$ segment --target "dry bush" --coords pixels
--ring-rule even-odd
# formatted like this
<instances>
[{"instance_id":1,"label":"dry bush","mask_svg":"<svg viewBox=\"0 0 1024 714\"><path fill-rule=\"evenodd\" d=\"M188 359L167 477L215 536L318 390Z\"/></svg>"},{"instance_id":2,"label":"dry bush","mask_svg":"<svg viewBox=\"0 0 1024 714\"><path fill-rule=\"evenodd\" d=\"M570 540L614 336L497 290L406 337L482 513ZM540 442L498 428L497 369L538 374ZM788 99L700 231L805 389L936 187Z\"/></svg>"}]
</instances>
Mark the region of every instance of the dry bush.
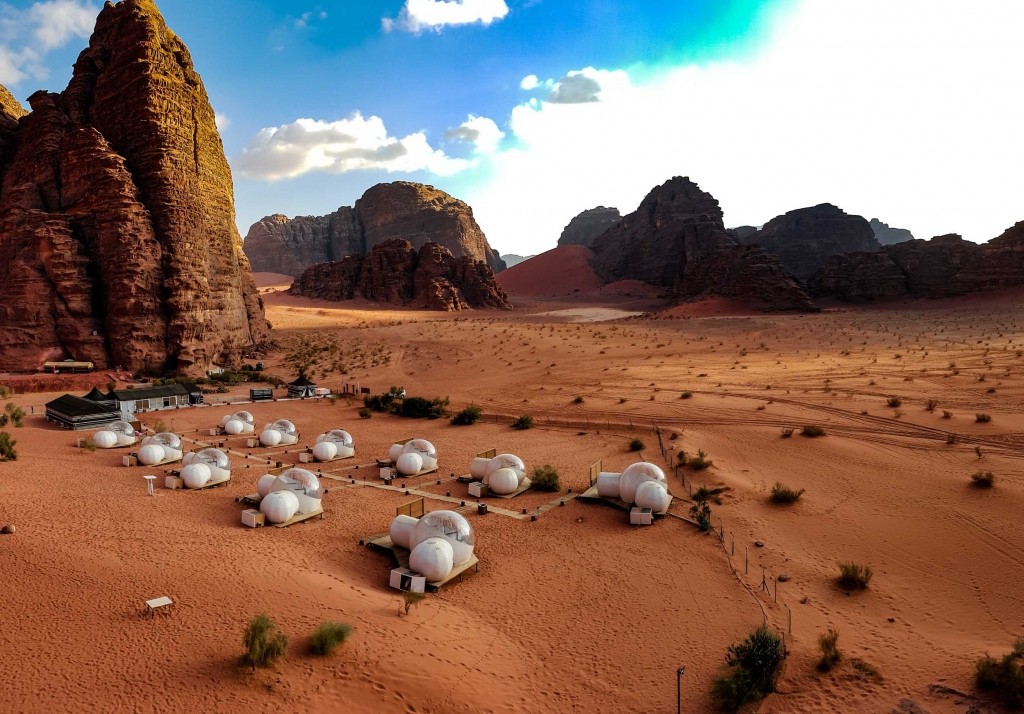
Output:
<instances>
[{"instance_id":1,"label":"dry bush","mask_svg":"<svg viewBox=\"0 0 1024 714\"><path fill-rule=\"evenodd\" d=\"M1024 639L1018 639L1010 653L998 660L988 656L977 661L975 668L975 682L979 689L991 692L999 697L1008 708L1017 709L1024 707L1024 651Z\"/></svg>"},{"instance_id":2,"label":"dry bush","mask_svg":"<svg viewBox=\"0 0 1024 714\"><path fill-rule=\"evenodd\" d=\"M254 667L267 667L285 654L289 638L283 634L266 614L259 614L249 623L244 636L245 653L242 658L243 663Z\"/></svg>"},{"instance_id":3,"label":"dry bush","mask_svg":"<svg viewBox=\"0 0 1024 714\"><path fill-rule=\"evenodd\" d=\"M351 636L353 628L347 624L327 621L321 624L311 637L311 649L314 654L325 656L329 654L339 645L343 643Z\"/></svg>"},{"instance_id":4,"label":"dry bush","mask_svg":"<svg viewBox=\"0 0 1024 714\"><path fill-rule=\"evenodd\" d=\"M795 490L784 485L780 482L776 482L772 489L770 497L771 502L777 504L792 504L799 500L805 491L805 489Z\"/></svg>"},{"instance_id":5,"label":"dry bush","mask_svg":"<svg viewBox=\"0 0 1024 714\"><path fill-rule=\"evenodd\" d=\"M826 435L825 429L818 425L805 425L800 433L804 436L813 438Z\"/></svg>"},{"instance_id":6,"label":"dry bush","mask_svg":"<svg viewBox=\"0 0 1024 714\"><path fill-rule=\"evenodd\" d=\"M976 423L987 423L991 422L991 415L984 413L976 413Z\"/></svg>"},{"instance_id":7,"label":"dry bush","mask_svg":"<svg viewBox=\"0 0 1024 714\"><path fill-rule=\"evenodd\" d=\"M818 640L819 648L821 652L821 657L817 665L817 669L822 672L827 672L834 668L841 660L841 653L837 646L837 642L839 635L837 630L830 628L826 633L819 635Z\"/></svg>"},{"instance_id":8,"label":"dry bush","mask_svg":"<svg viewBox=\"0 0 1024 714\"><path fill-rule=\"evenodd\" d=\"M873 575L872 569L868 566L859 564L852 562L839 563L840 575L837 580L839 587L846 591L861 590L866 589Z\"/></svg>"},{"instance_id":9,"label":"dry bush","mask_svg":"<svg viewBox=\"0 0 1024 714\"><path fill-rule=\"evenodd\" d=\"M991 488L994 484L995 478L993 472L988 472L978 471L971 475L972 485L979 488Z\"/></svg>"}]
</instances>

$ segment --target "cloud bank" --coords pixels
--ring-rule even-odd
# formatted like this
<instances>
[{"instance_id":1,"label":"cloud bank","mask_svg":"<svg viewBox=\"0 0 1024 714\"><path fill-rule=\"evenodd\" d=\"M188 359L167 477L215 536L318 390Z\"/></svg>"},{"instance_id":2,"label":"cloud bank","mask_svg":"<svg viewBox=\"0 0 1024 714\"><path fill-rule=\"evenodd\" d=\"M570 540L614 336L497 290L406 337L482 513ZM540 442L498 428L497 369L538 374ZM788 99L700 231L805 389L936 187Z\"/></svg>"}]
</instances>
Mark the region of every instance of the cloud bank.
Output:
<instances>
[{"instance_id":1,"label":"cloud bank","mask_svg":"<svg viewBox=\"0 0 1024 714\"><path fill-rule=\"evenodd\" d=\"M441 31L444 27L476 24L489 25L494 22L502 20L510 11L504 0L407 0L397 18L382 18L382 28L386 31L398 30L417 34L426 30Z\"/></svg>"},{"instance_id":2,"label":"cloud bank","mask_svg":"<svg viewBox=\"0 0 1024 714\"><path fill-rule=\"evenodd\" d=\"M97 4L80 0L47 0L43 2L36 2L24 10L7 3L0 2L0 84L16 84L26 79L40 80L45 79L48 73L43 63L44 56L52 50L62 47L72 40L88 38L91 33L100 8Z\"/></svg>"}]
</instances>

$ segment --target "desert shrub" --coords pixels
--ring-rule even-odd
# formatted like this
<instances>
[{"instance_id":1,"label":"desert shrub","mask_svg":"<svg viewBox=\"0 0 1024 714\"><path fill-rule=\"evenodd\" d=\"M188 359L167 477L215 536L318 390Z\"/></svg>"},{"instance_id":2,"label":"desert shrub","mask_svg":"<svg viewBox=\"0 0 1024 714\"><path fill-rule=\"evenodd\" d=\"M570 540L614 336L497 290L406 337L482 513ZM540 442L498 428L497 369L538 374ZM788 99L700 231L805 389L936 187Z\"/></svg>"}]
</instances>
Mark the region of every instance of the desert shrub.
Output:
<instances>
[{"instance_id":1,"label":"desert shrub","mask_svg":"<svg viewBox=\"0 0 1024 714\"><path fill-rule=\"evenodd\" d=\"M12 390L8 387L0 384L0 398L9 398L12 394Z\"/></svg>"},{"instance_id":2,"label":"desert shrub","mask_svg":"<svg viewBox=\"0 0 1024 714\"><path fill-rule=\"evenodd\" d=\"M403 593L403 605L405 614L408 615L412 608L419 603L425 598L425 594L421 593L407 591Z\"/></svg>"},{"instance_id":3,"label":"desert shrub","mask_svg":"<svg viewBox=\"0 0 1024 714\"><path fill-rule=\"evenodd\" d=\"M585 401L583 397L578 395L574 398L573 403L574 404L581 404Z\"/></svg>"},{"instance_id":4,"label":"desert shrub","mask_svg":"<svg viewBox=\"0 0 1024 714\"><path fill-rule=\"evenodd\" d=\"M934 399L929 399L926 404L926 410L930 412L934 411L938 404L938 401Z\"/></svg>"},{"instance_id":5,"label":"desert shrub","mask_svg":"<svg viewBox=\"0 0 1024 714\"><path fill-rule=\"evenodd\" d=\"M347 624L329 621L321 624L313 634L311 638L311 649L313 653L323 656L330 654L337 646L345 642L352 634L352 627Z\"/></svg>"},{"instance_id":6,"label":"desert shrub","mask_svg":"<svg viewBox=\"0 0 1024 714\"><path fill-rule=\"evenodd\" d=\"M24 410L13 403L8 403L5 407L5 414L13 426L19 428L23 426Z\"/></svg>"},{"instance_id":7,"label":"desert shrub","mask_svg":"<svg viewBox=\"0 0 1024 714\"><path fill-rule=\"evenodd\" d=\"M991 420L991 415L984 413L976 413L976 423L989 423Z\"/></svg>"},{"instance_id":8,"label":"desert shrub","mask_svg":"<svg viewBox=\"0 0 1024 714\"><path fill-rule=\"evenodd\" d=\"M839 635L838 631L830 628L826 633L819 635L818 640L819 648L821 652L821 657L817 665L818 670L824 672L830 671L841 659L841 653L837 646L837 642Z\"/></svg>"},{"instance_id":9,"label":"desert shrub","mask_svg":"<svg viewBox=\"0 0 1024 714\"><path fill-rule=\"evenodd\" d=\"M950 411L944 410L943 411L942 419L949 419L952 417L952 413Z\"/></svg>"},{"instance_id":10,"label":"desert shrub","mask_svg":"<svg viewBox=\"0 0 1024 714\"><path fill-rule=\"evenodd\" d=\"M883 679L880 673L875 667L863 660L858 658L853 658L849 661L854 670L856 677L861 680L867 680L880 681Z\"/></svg>"},{"instance_id":11,"label":"desert shrub","mask_svg":"<svg viewBox=\"0 0 1024 714\"><path fill-rule=\"evenodd\" d=\"M358 410L358 416L364 419L368 419L372 417L372 412L370 408L366 407L363 407Z\"/></svg>"},{"instance_id":12,"label":"desert shrub","mask_svg":"<svg viewBox=\"0 0 1024 714\"><path fill-rule=\"evenodd\" d=\"M793 434L795 430L791 427L782 428L781 433L782 438L790 438Z\"/></svg>"},{"instance_id":13,"label":"desert shrub","mask_svg":"<svg viewBox=\"0 0 1024 714\"><path fill-rule=\"evenodd\" d=\"M532 416L528 415L523 415L516 418L512 423L512 428L522 430L533 428L534 425Z\"/></svg>"},{"instance_id":14,"label":"desert shrub","mask_svg":"<svg viewBox=\"0 0 1024 714\"><path fill-rule=\"evenodd\" d=\"M6 431L0 431L0 462L13 461L17 459L17 454L15 448L16 442Z\"/></svg>"},{"instance_id":15,"label":"desert shrub","mask_svg":"<svg viewBox=\"0 0 1024 714\"><path fill-rule=\"evenodd\" d=\"M532 482L532 488L540 491L555 492L560 490L560 482L558 472L551 466L546 464L534 468Z\"/></svg>"},{"instance_id":16,"label":"desert shrub","mask_svg":"<svg viewBox=\"0 0 1024 714\"><path fill-rule=\"evenodd\" d=\"M95 452L97 447L91 438L83 441L82 444L83 449L89 452Z\"/></svg>"},{"instance_id":17,"label":"desert shrub","mask_svg":"<svg viewBox=\"0 0 1024 714\"><path fill-rule=\"evenodd\" d=\"M703 532L707 532L711 530L711 509L708 501L712 493L706 488L702 486L695 491L692 496L693 502L689 512L690 516L698 525Z\"/></svg>"},{"instance_id":18,"label":"desert shrub","mask_svg":"<svg viewBox=\"0 0 1024 714\"><path fill-rule=\"evenodd\" d=\"M840 575L837 581L840 588L847 591L859 590L866 589L873 575L872 569L868 566L859 564L852 562L839 563Z\"/></svg>"},{"instance_id":19,"label":"desert shrub","mask_svg":"<svg viewBox=\"0 0 1024 714\"><path fill-rule=\"evenodd\" d=\"M826 434L824 428L818 425L805 425L802 429L801 434L806 437L811 437L811 438L823 436Z\"/></svg>"},{"instance_id":20,"label":"desert shrub","mask_svg":"<svg viewBox=\"0 0 1024 714\"><path fill-rule=\"evenodd\" d=\"M899 408L902 404L902 400L898 397L892 396L887 399L887 405L891 408Z\"/></svg>"},{"instance_id":21,"label":"desert shrub","mask_svg":"<svg viewBox=\"0 0 1024 714\"><path fill-rule=\"evenodd\" d=\"M720 676L713 681L712 694L723 710L735 712L744 704L751 702L758 701L768 694L774 692L785 656L781 639L762 625L743 642L729 647L726 657L726 661L731 670L729 674Z\"/></svg>"},{"instance_id":22,"label":"desert shrub","mask_svg":"<svg viewBox=\"0 0 1024 714\"><path fill-rule=\"evenodd\" d=\"M713 465L713 461L706 458L707 454L701 450L699 450L697 455L691 458L688 463L689 467L694 470L698 471L706 469Z\"/></svg>"},{"instance_id":23,"label":"desert shrub","mask_svg":"<svg viewBox=\"0 0 1024 714\"><path fill-rule=\"evenodd\" d=\"M166 424L163 420L158 420L151 426L155 433L160 433L167 432L168 428Z\"/></svg>"},{"instance_id":24,"label":"desert shrub","mask_svg":"<svg viewBox=\"0 0 1024 714\"><path fill-rule=\"evenodd\" d=\"M988 472L978 471L971 475L972 483L975 487L982 488L990 488L993 486L995 478L993 472Z\"/></svg>"},{"instance_id":25,"label":"desert shrub","mask_svg":"<svg viewBox=\"0 0 1024 714\"><path fill-rule=\"evenodd\" d=\"M780 482L776 482L771 491L770 499L772 503L781 504L790 504L799 500L806 489L794 490L784 485Z\"/></svg>"},{"instance_id":26,"label":"desert shrub","mask_svg":"<svg viewBox=\"0 0 1024 714\"><path fill-rule=\"evenodd\" d=\"M364 406L374 411L383 412L388 412L392 410L392 406L396 401L405 397L405 389L401 387L392 386L388 391L378 395L369 395L364 397Z\"/></svg>"},{"instance_id":27,"label":"desert shrub","mask_svg":"<svg viewBox=\"0 0 1024 714\"><path fill-rule=\"evenodd\" d=\"M635 438L630 441L629 446L629 450L634 452L641 451L646 447L644 443L640 438Z\"/></svg>"},{"instance_id":28,"label":"desert shrub","mask_svg":"<svg viewBox=\"0 0 1024 714\"><path fill-rule=\"evenodd\" d=\"M0 412L0 428L4 427L8 425L9 419L8 414Z\"/></svg>"},{"instance_id":29,"label":"desert shrub","mask_svg":"<svg viewBox=\"0 0 1024 714\"><path fill-rule=\"evenodd\" d=\"M404 417L413 418L423 418L436 419L444 415L449 402L447 398L443 399L439 397L431 399L416 396L403 398L392 411Z\"/></svg>"},{"instance_id":30,"label":"desert shrub","mask_svg":"<svg viewBox=\"0 0 1024 714\"><path fill-rule=\"evenodd\" d=\"M692 397L692 393L689 391L685 391L681 393L680 398L683 399L688 399Z\"/></svg>"},{"instance_id":31,"label":"desert shrub","mask_svg":"<svg viewBox=\"0 0 1024 714\"><path fill-rule=\"evenodd\" d=\"M459 412L451 418L452 425L472 425L478 420L482 413L481 408L471 404Z\"/></svg>"},{"instance_id":32,"label":"desert shrub","mask_svg":"<svg viewBox=\"0 0 1024 714\"><path fill-rule=\"evenodd\" d=\"M243 663L254 667L265 667L270 665L285 654L288 642L287 636L283 634L266 614L260 614L250 622L245 632L244 639L245 651L242 658Z\"/></svg>"},{"instance_id":33,"label":"desert shrub","mask_svg":"<svg viewBox=\"0 0 1024 714\"><path fill-rule=\"evenodd\" d=\"M112 391L117 388L116 387L116 382L112 381L108 381L106 385L106 388L108 392Z\"/></svg>"},{"instance_id":34,"label":"desert shrub","mask_svg":"<svg viewBox=\"0 0 1024 714\"><path fill-rule=\"evenodd\" d=\"M1024 647L1024 639L1018 639L1014 645L1013 651L999 659L987 656L977 661L975 668L975 680L977 688L997 695L1009 708L1016 709L1024 708Z\"/></svg>"}]
</instances>

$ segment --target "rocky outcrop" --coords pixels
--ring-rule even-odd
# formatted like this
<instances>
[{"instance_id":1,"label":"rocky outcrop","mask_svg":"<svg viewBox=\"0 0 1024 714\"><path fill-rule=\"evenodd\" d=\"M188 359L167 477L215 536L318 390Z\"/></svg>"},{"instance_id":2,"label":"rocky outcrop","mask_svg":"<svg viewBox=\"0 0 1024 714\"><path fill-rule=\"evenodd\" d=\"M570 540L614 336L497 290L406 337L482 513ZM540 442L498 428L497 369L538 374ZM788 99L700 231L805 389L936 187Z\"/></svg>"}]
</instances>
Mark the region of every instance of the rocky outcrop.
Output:
<instances>
[{"instance_id":1,"label":"rocky outcrop","mask_svg":"<svg viewBox=\"0 0 1024 714\"><path fill-rule=\"evenodd\" d=\"M848 302L867 302L900 298L908 295L909 291L905 275L886 251L873 253L850 253L828 258L820 271L808 281L811 294L817 297L829 296Z\"/></svg>"},{"instance_id":2,"label":"rocky outcrop","mask_svg":"<svg viewBox=\"0 0 1024 714\"><path fill-rule=\"evenodd\" d=\"M636 210L597 238L590 247L594 254L592 265L604 283L625 279L634 279L665 288L676 297L687 298L713 294L745 301L756 307L772 310L796 309L803 310L815 309L804 289L787 275L778 261L758 247L741 245L726 231L718 201L687 178L676 177L651 191Z\"/></svg>"},{"instance_id":3,"label":"rocky outcrop","mask_svg":"<svg viewBox=\"0 0 1024 714\"><path fill-rule=\"evenodd\" d=\"M515 254L504 254L500 256L506 266L506 270L511 268L534 257L533 255L529 256L523 256Z\"/></svg>"},{"instance_id":4,"label":"rocky outcrop","mask_svg":"<svg viewBox=\"0 0 1024 714\"><path fill-rule=\"evenodd\" d=\"M496 271L504 270L505 264L498 253L491 248L467 204L434 187L412 182L393 182L375 185L366 191L353 208L345 207L325 216L307 216L291 219L279 214L263 218L251 227L245 239L245 250L255 271L282 273L298 277L306 267L322 262L339 261L348 255L368 253L376 245L392 239L408 239L417 250L430 241L445 246L454 256L466 256L484 262Z\"/></svg>"},{"instance_id":5,"label":"rocky outcrop","mask_svg":"<svg viewBox=\"0 0 1024 714\"><path fill-rule=\"evenodd\" d=\"M68 89L58 95L39 91L30 97L31 113L20 118L14 131L15 153L0 164L0 370L33 370L45 359L71 357L134 370L200 371L212 362L237 363L245 350L268 339L269 331L234 221L232 180L207 95L184 44L167 27L152 0L126 0L103 6L88 48L79 55Z\"/></svg>"},{"instance_id":6,"label":"rocky outcrop","mask_svg":"<svg viewBox=\"0 0 1024 714\"><path fill-rule=\"evenodd\" d=\"M13 159L17 146L18 120L27 114L25 110L21 105L6 88L0 85L0 177L2 177L5 167ZM2 186L0 186L0 192L2 192Z\"/></svg>"},{"instance_id":7,"label":"rocky outcrop","mask_svg":"<svg viewBox=\"0 0 1024 714\"><path fill-rule=\"evenodd\" d=\"M765 251L777 257L787 272L804 282L821 269L830 256L856 252L876 252L880 247L868 222L862 217L847 214L835 206L827 203L811 207L794 210L773 219L755 234L744 239L744 243L760 245Z\"/></svg>"},{"instance_id":8,"label":"rocky outcrop","mask_svg":"<svg viewBox=\"0 0 1024 714\"><path fill-rule=\"evenodd\" d=\"M589 248L595 239L607 230L617 224L621 219L621 214L617 208L599 206L595 208L586 210L574 217L563 230L558 240L557 246L574 245L581 245Z\"/></svg>"},{"instance_id":9,"label":"rocky outcrop","mask_svg":"<svg viewBox=\"0 0 1024 714\"><path fill-rule=\"evenodd\" d=\"M869 223L874 233L876 240L883 246L914 240L913 234L907 229L896 228L892 227L876 218L872 218Z\"/></svg>"},{"instance_id":10,"label":"rocky outcrop","mask_svg":"<svg viewBox=\"0 0 1024 714\"><path fill-rule=\"evenodd\" d=\"M753 238L757 233L759 229L753 226L740 226L727 229L727 232L740 243L745 244L754 243Z\"/></svg>"},{"instance_id":11,"label":"rocky outcrop","mask_svg":"<svg viewBox=\"0 0 1024 714\"><path fill-rule=\"evenodd\" d=\"M310 266L298 278L290 289L291 294L336 301L358 298L395 305L408 305L433 310L456 311L474 308L511 309L507 296L495 282L493 270L487 265L468 256L454 256L445 246L429 241L417 250L409 240L393 239L378 244L366 255L358 254L350 255L338 261Z\"/></svg>"}]
</instances>

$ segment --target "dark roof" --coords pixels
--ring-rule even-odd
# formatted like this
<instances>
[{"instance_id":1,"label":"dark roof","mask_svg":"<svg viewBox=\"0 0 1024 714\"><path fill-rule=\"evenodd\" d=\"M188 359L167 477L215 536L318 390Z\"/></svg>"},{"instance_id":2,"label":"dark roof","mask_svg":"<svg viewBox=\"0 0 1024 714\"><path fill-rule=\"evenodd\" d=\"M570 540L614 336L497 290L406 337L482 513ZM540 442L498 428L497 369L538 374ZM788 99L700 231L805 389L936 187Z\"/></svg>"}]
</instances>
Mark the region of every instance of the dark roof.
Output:
<instances>
[{"instance_id":1,"label":"dark roof","mask_svg":"<svg viewBox=\"0 0 1024 714\"><path fill-rule=\"evenodd\" d=\"M302 375L300 375L296 380L289 384L289 386L302 387L316 386L315 382L312 382Z\"/></svg>"},{"instance_id":2,"label":"dark roof","mask_svg":"<svg viewBox=\"0 0 1024 714\"><path fill-rule=\"evenodd\" d=\"M107 401L116 401L116 396L113 390L109 390L104 396L104 400Z\"/></svg>"},{"instance_id":3,"label":"dark roof","mask_svg":"<svg viewBox=\"0 0 1024 714\"><path fill-rule=\"evenodd\" d=\"M107 407L102 406L90 400L66 394L47 403L46 407L48 411L53 411L69 417L82 417L98 415L111 415L111 421L119 419L119 413Z\"/></svg>"},{"instance_id":4,"label":"dark roof","mask_svg":"<svg viewBox=\"0 0 1024 714\"><path fill-rule=\"evenodd\" d=\"M101 392L98 388L94 386L90 392L81 398L86 399L96 402L105 401L109 401L108 397Z\"/></svg>"},{"instance_id":5,"label":"dark roof","mask_svg":"<svg viewBox=\"0 0 1024 714\"><path fill-rule=\"evenodd\" d=\"M180 384L176 383L165 385L112 391L117 401L134 401L138 400L164 397L186 395L190 391Z\"/></svg>"}]
</instances>

